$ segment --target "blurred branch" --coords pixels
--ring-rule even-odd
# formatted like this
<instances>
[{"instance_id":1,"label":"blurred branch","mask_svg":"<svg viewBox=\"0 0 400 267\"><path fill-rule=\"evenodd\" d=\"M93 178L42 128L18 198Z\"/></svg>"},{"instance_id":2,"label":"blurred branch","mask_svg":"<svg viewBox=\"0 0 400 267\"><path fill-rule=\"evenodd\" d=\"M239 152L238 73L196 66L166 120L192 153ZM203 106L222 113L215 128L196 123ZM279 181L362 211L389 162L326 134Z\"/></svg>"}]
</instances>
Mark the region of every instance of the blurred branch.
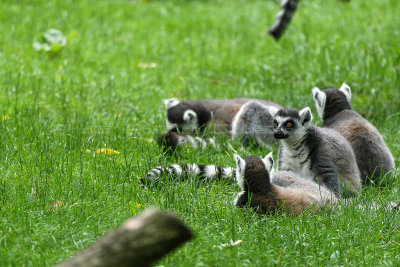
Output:
<instances>
[{"instance_id":1,"label":"blurred branch","mask_svg":"<svg viewBox=\"0 0 400 267\"><path fill-rule=\"evenodd\" d=\"M158 209L152 208L145 211L138 217L132 218L128 220L119 228L109 233L95 243L90 247L80 252L66 261L56 266L59 267L73 267L83 266L87 267L126 266L148 266L183 243L191 239L192 235L191 231L181 222L177 216L172 213L164 212Z\"/></svg>"}]
</instances>

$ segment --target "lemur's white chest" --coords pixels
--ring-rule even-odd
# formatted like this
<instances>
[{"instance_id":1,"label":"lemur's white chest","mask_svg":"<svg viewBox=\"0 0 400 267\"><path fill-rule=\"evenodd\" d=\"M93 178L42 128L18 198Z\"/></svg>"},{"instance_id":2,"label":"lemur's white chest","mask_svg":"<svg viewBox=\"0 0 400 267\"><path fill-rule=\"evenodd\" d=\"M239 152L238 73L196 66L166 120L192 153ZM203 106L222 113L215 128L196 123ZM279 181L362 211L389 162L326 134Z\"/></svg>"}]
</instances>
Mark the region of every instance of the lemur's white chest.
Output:
<instances>
[{"instance_id":1,"label":"lemur's white chest","mask_svg":"<svg viewBox=\"0 0 400 267\"><path fill-rule=\"evenodd\" d=\"M307 148L302 146L296 150L292 149L288 147L283 143L282 145L280 159L279 170L287 171L291 171L308 180L314 180L314 174L310 171L311 165L311 159L309 156L309 152Z\"/></svg>"}]
</instances>

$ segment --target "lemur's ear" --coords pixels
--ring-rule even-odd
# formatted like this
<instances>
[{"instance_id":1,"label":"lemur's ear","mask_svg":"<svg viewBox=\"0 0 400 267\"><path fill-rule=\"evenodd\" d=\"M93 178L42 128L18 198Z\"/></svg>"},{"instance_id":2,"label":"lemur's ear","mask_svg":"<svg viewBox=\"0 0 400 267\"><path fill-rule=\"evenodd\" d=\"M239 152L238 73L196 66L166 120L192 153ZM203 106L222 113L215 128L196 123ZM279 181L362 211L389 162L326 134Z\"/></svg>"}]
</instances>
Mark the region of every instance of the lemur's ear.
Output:
<instances>
[{"instance_id":1,"label":"lemur's ear","mask_svg":"<svg viewBox=\"0 0 400 267\"><path fill-rule=\"evenodd\" d=\"M273 118L277 112L278 112L279 108L273 106L269 106L268 109L269 109L269 113L270 113Z\"/></svg>"},{"instance_id":2,"label":"lemur's ear","mask_svg":"<svg viewBox=\"0 0 400 267\"><path fill-rule=\"evenodd\" d=\"M245 163L244 159L243 159L238 155L235 152L234 157L235 161L237 170L239 170L239 172L240 172L244 171L245 167Z\"/></svg>"},{"instance_id":3,"label":"lemur's ear","mask_svg":"<svg viewBox=\"0 0 400 267\"><path fill-rule=\"evenodd\" d=\"M197 119L197 115L194 111L189 109L184 112L183 119L186 122L195 121Z\"/></svg>"},{"instance_id":4,"label":"lemur's ear","mask_svg":"<svg viewBox=\"0 0 400 267\"><path fill-rule=\"evenodd\" d=\"M172 99L164 99L163 101L166 108L167 109L169 109L179 104L181 102L175 98L170 98Z\"/></svg>"},{"instance_id":5,"label":"lemur's ear","mask_svg":"<svg viewBox=\"0 0 400 267\"><path fill-rule=\"evenodd\" d=\"M350 102L351 98L351 90L349 86L350 85L347 85L344 81L339 90L344 93L348 101Z\"/></svg>"},{"instance_id":6,"label":"lemur's ear","mask_svg":"<svg viewBox=\"0 0 400 267\"><path fill-rule=\"evenodd\" d=\"M324 109L326 101L326 96L325 92L321 91L319 88L315 87L312 90L313 97L318 114L319 115L321 119L323 119Z\"/></svg>"},{"instance_id":7,"label":"lemur's ear","mask_svg":"<svg viewBox=\"0 0 400 267\"><path fill-rule=\"evenodd\" d=\"M308 107L301 109L299 113L300 117L300 120L303 126L310 123L312 119L312 115L311 111L309 107Z\"/></svg>"},{"instance_id":8,"label":"lemur's ear","mask_svg":"<svg viewBox=\"0 0 400 267\"><path fill-rule=\"evenodd\" d=\"M272 171L274 166L274 160L272 154L272 152L271 152L265 156L262 160L265 166L265 167L269 174L271 174Z\"/></svg>"}]
</instances>

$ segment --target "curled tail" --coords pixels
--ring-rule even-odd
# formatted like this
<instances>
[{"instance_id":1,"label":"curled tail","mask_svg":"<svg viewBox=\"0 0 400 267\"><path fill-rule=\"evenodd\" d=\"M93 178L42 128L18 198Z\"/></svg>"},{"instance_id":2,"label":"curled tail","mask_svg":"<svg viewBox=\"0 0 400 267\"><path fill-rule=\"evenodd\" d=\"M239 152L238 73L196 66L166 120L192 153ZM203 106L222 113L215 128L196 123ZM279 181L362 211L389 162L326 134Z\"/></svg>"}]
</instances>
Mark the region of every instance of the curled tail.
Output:
<instances>
[{"instance_id":1,"label":"curled tail","mask_svg":"<svg viewBox=\"0 0 400 267\"><path fill-rule=\"evenodd\" d=\"M155 168L148 172L146 177L141 181L144 183L149 182L153 182L157 181L161 178L166 177L188 179L188 177L194 176L200 180L216 179L219 180L223 179L234 180L235 174L235 169L230 167L222 167L214 165L187 164L185 165L173 164L166 167L159 166Z\"/></svg>"},{"instance_id":2,"label":"curled tail","mask_svg":"<svg viewBox=\"0 0 400 267\"><path fill-rule=\"evenodd\" d=\"M158 139L158 144L163 147L166 148L173 148L173 149L180 145L187 145L191 146L195 148L200 147L205 148L209 146L217 148L218 147L215 142L215 138L209 138L205 139L200 137L195 137L188 135L180 135L176 132L172 131L169 131L169 132L165 134L160 136Z\"/></svg>"}]
</instances>

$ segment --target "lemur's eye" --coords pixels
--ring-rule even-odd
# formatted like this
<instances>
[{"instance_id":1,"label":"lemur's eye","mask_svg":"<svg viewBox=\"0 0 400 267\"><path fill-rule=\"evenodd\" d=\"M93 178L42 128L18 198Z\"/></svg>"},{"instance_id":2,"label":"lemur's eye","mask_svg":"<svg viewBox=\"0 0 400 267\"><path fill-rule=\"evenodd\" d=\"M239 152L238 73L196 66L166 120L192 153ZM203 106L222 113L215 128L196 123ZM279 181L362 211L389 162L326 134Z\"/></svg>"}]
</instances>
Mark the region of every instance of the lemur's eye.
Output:
<instances>
[{"instance_id":1,"label":"lemur's eye","mask_svg":"<svg viewBox=\"0 0 400 267\"><path fill-rule=\"evenodd\" d=\"M292 127L293 125L293 123L291 122L287 122L286 125L286 127Z\"/></svg>"},{"instance_id":2,"label":"lemur's eye","mask_svg":"<svg viewBox=\"0 0 400 267\"><path fill-rule=\"evenodd\" d=\"M278 125L277 121L274 121L273 124L274 127L277 127Z\"/></svg>"}]
</instances>

